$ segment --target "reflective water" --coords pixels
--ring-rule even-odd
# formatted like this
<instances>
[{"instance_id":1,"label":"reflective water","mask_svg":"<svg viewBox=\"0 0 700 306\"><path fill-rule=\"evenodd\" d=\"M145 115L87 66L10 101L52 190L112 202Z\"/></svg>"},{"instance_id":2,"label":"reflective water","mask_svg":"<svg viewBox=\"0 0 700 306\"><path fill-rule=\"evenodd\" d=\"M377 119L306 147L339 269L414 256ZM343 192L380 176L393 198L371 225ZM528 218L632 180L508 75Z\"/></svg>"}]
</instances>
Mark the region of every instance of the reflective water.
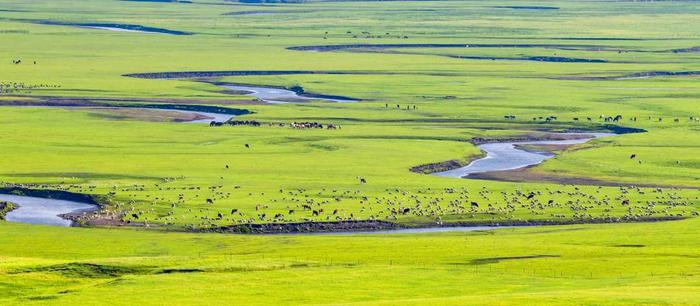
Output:
<instances>
[{"instance_id":1,"label":"reflective water","mask_svg":"<svg viewBox=\"0 0 700 306\"><path fill-rule=\"evenodd\" d=\"M59 215L81 211L90 211L99 209L97 205L68 201L6 194L0 194L0 201L8 201L20 206L6 215L6 221L34 224L65 226L70 226L72 221L59 217Z\"/></svg>"},{"instance_id":2,"label":"reflective water","mask_svg":"<svg viewBox=\"0 0 700 306\"><path fill-rule=\"evenodd\" d=\"M247 92L245 95L253 96L269 103L285 103L314 100L321 100L344 103L351 102L357 102L356 100L325 97L315 97L302 94L300 95L293 91L279 88L275 88L258 86L236 85L223 85L222 87L232 90Z\"/></svg>"},{"instance_id":3,"label":"reflective water","mask_svg":"<svg viewBox=\"0 0 700 306\"><path fill-rule=\"evenodd\" d=\"M532 141L490 143L479 145L479 148L486 153L486 156L472 162L467 166L456 169L435 173L433 175L439 176L461 178L471 174L518 169L542 163L542 162L555 156L554 154L547 152L533 152L524 150L517 147L517 145L568 145L585 143L595 138L612 136L617 135L610 133L562 133L561 136L590 136L586 138L562 140Z\"/></svg>"}]
</instances>

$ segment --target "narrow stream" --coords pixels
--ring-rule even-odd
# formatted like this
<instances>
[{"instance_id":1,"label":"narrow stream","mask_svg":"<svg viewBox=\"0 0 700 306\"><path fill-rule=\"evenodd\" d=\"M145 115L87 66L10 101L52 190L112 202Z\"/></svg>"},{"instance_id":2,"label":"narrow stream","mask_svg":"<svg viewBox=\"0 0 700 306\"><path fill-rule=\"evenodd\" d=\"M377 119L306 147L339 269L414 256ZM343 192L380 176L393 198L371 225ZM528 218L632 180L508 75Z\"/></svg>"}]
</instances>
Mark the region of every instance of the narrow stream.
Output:
<instances>
[{"instance_id":1,"label":"narrow stream","mask_svg":"<svg viewBox=\"0 0 700 306\"><path fill-rule=\"evenodd\" d=\"M357 102L357 100L346 98L328 96L318 95L297 94L296 92L286 89L258 86L238 85L230 84L232 85L222 85L224 88L236 91L246 92L244 95L253 96L268 103L279 104L308 101L313 100L322 100L342 103Z\"/></svg>"},{"instance_id":2,"label":"narrow stream","mask_svg":"<svg viewBox=\"0 0 700 306\"><path fill-rule=\"evenodd\" d=\"M224 122L235 117L235 115L227 114L215 113L207 112L191 111L183 110L161 109L157 109L160 110L169 111L202 116L207 118L197 120L185 121L181 121L184 123L210 123L211 121Z\"/></svg>"},{"instance_id":3,"label":"narrow stream","mask_svg":"<svg viewBox=\"0 0 700 306\"><path fill-rule=\"evenodd\" d=\"M122 28L113 27L105 26L80 26L81 28L94 29L104 30L118 32L140 33L151 34L158 34L157 32L145 31L141 30L137 30Z\"/></svg>"}]
</instances>

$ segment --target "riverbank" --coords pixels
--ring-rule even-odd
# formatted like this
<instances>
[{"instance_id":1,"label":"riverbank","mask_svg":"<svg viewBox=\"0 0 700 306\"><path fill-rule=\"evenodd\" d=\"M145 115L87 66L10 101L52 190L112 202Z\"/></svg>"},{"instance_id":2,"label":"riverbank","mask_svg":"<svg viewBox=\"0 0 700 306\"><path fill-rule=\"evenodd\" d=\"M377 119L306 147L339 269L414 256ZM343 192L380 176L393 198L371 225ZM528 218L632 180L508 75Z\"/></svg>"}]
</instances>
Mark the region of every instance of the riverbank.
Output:
<instances>
[{"instance_id":1,"label":"riverbank","mask_svg":"<svg viewBox=\"0 0 700 306\"><path fill-rule=\"evenodd\" d=\"M5 211L4 220L11 222L15 222L46 225L69 226L74 225L75 217L86 212L98 211L101 207L100 202L106 201L104 196L82 194L59 190L41 189L32 189L20 187L0 187L0 201L9 202L11 205L5 205Z\"/></svg>"},{"instance_id":2,"label":"riverbank","mask_svg":"<svg viewBox=\"0 0 700 306\"><path fill-rule=\"evenodd\" d=\"M434 173L432 175L459 178L464 178L474 174L513 170L534 166L556 156L553 152L545 151L534 152L531 150L526 150L522 149L522 145L538 145L570 146L585 143L593 139L618 135L611 133L554 133L544 138L560 138L561 140L510 141L502 142L490 142L479 145L479 147L486 155L485 157L475 160L468 165L460 168Z\"/></svg>"},{"instance_id":3,"label":"riverbank","mask_svg":"<svg viewBox=\"0 0 700 306\"><path fill-rule=\"evenodd\" d=\"M179 122L208 123L212 121L224 122L236 116L242 115L253 114L250 110L207 105L169 104L146 104L98 103L83 102L73 103L44 103L40 102L14 103L7 104L0 102L0 106L33 107L54 107L85 110L93 110L97 113L107 118L124 119L128 118L149 121L166 121ZM169 112L169 113L159 113L156 111Z\"/></svg>"},{"instance_id":4,"label":"riverbank","mask_svg":"<svg viewBox=\"0 0 700 306\"><path fill-rule=\"evenodd\" d=\"M332 95L308 92L302 87L297 85L291 88L280 86L262 85L238 83L232 83L216 81L203 81L203 82L225 88L232 93L253 96L257 99L270 103L279 103L302 102L313 100L324 100L334 102L346 103L351 102L360 102L360 99L337 95Z\"/></svg>"},{"instance_id":5,"label":"riverbank","mask_svg":"<svg viewBox=\"0 0 700 306\"><path fill-rule=\"evenodd\" d=\"M233 225L207 229L192 229L186 231L195 232L229 233L238 234L308 234L341 233L350 235L357 234L426 233L452 231L466 231L487 230L508 227L523 227L591 224L622 223L632 223L674 221L687 219L687 217L678 217L668 216L663 217L619 218L596 218L575 220L482 220L453 222L437 224L433 223L418 224L412 225L376 220L341 221L335 222L314 222L251 224Z\"/></svg>"},{"instance_id":6,"label":"riverbank","mask_svg":"<svg viewBox=\"0 0 700 306\"><path fill-rule=\"evenodd\" d=\"M12 211L17 208L17 205L11 202L4 201L0 201L0 221L2 221L6 220L6 214Z\"/></svg>"},{"instance_id":7,"label":"riverbank","mask_svg":"<svg viewBox=\"0 0 700 306\"><path fill-rule=\"evenodd\" d=\"M590 133L547 133L539 136L527 135L502 138L484 138L480 137L469 139L471 144L479 146L487 144L502 143L515 143L550 142L562 142L561 146L564 148L572 144L564 144L567 142L585 139L594 139L589 135L596 134L592 132ZM466 167L478 160L488 157L488 152L482 149L481 154L462 160L457 159L415 166L409 169L412 172L426 174L432 174L446 172ZM537 152L529 152L521 147L515 146L514 149L530 153L539 153Z\"/></svg>"}]
</instances>

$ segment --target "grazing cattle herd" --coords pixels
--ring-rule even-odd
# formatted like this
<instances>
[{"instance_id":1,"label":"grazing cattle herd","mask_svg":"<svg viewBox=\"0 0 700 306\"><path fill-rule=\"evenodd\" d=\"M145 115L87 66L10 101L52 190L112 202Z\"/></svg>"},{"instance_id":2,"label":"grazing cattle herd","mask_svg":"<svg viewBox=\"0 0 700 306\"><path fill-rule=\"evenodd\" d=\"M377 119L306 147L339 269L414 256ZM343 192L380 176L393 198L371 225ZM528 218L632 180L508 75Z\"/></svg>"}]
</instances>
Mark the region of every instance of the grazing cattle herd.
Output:
<instances>
[{"instance_id":1,"label":"grazing cattle herd","mask_svg":"<svg viewBox=\"0 0 700 306\"><path fill-rule=\"evenodd\" d=\"M22 82L6 82L0 81L0 95L19 94L31 94L33 90L45 89L60 88L60 85L42 84L29 84Z\"/></svg>"},{"instance_id":2,"label":"grazing cattle herd","mask_svg":"<svg viewBox=\"0 0 700 306\"><path fill-rule=\"evenodd\" d=\"M619 114L615 115L616 116L599 115L598 118L603 121L607 123L617 123L623 121L623 116ZM557 121L559 117L550 115L551 116L544 116L532 117L532 121L544 121L548 122ZM502 116L506 120L516 120L518 116L510 114ZM691 116L687 118L689 122L700 122L700 117L695 116ZM648 116L648 120L651 121L664 122L662 117L655 118L651 116ZM639 117L634 116L630 117L628 121L637 122ZM673 118L674 123L680 123L682 119L678 118ZM572 121L581 121L580 117L572 117ZM593 117L585 117L587 121L593 121Z\"/></svg>"},{"instance_id":3,"label":"grazing cattle herd","mask_svg":"<svg viewBox=\"0 0 700 306\"><path fill-rule=\"evenodd\" d=\"M12 59L12 64L17 65L19 65L23 63L22 59ZM32 61L32 62L35 66L37 63L37 61Z\"/></svg>"},{"instance_id":4,"label":"grazing cattle herd","mask_svg":"<svg viewBox=\"0 0 700 306\"><path fill-rule=\"evenodd\" d=\"M542 224L639 221L679 219L699 215L678 189L669 188L620 187L616 188L569 185L537 189L493 190L485 186L478 188L448 188L436 189L426 188L411 190L390 188L378 193L367 193L364 186L368 185L368 178L357 176L357 188L324 188L313 191L302 188L288 189L280 188L278 194L246 191L239 185L227 186L222 184L205 187L174 185L175 179L166 179L149 187L145 185L113 186L109 194L111 205L100 211L87 213L79 217L86 221L108 219L126 224L151 226L158 225L180 227L192 230L203 230L243 224L345 221L400 221L403 217L439 225L452 224ZM211 121L210 126L288 127L295 129L339 129L340 125L316 122L266 123L254 120L231 120L223 122ZM84 193L94 191L95 186L67 185L62 190ZM623 115L611 116L599 115L599 119L605 122L621 122ZM546 121L558 120L557 116L538 117ZM517 120L516 115L505 115L506 120ZM630 159L638 159L637 153L630 155ZM228 171L232 166L225 164L223 168ZM49 186L22 186L36 188ZM694 122L698 117L690 117Z\"/></svg>"},{"instance_id":5,"label":"grazing cattle herd","mask_svg":"<svg viewBox=\"0 0 700 306\"><path fill-rule=\"evenodd\" d=\"M698 215L697 210L690 205L690 199L683 196L681 190L670 188L619 187L615 188L588 186L566 185L536 189L494 190L485 186L478 188L422 188L411 190L395 188L378 193L369 193L364 187L369 180L358 176L359 185L353 189L325 188L313 191L302 188L288 189L281 188L275 193L246 191L241 185L214 185L206 187L173 184L180 179L163 179L160 183L149 185L112 186L108 196L108 205L102 210L75 217L86 222L97 220L111 220L122 224L181 227L193 230L215 229L222 226L259 223L277 223L379 220L386 221L398 221L405 217L439 225L455 222L459 224L536 224L624 222L679 219ZM47 188L78 193L95 193L97 186L64 185L60 187L45 185L13 185L2 183L3 187L17 187L37 189Z\"/></svg>"},{"instance_id":6,"label":"grazing cattle herd","mask_svg":"<svg viewBox=\"0 0 700 306\"><path fill-rule=\"evenodd\" d=\"M274 123L270 122L265 124L270 127L290 127L296 129L341 129L340 125L334 124L325 124L317 122L293 122L288 124L284 123ZM226 125L233 126L247 126L258 127L264 124L263 123L253 120L240 121L236 120L230 120L223 122L215 121L211 121L209 125L211 127L218 127Z\"/></svg>"},{"instance_id":7,"label":"grazing cattle herd","mask_svg":"<svg viewBox=\"0 0 700 306\"><path fill-rule=\"evenodd\" d=\"M342 127L337 124L326 124L318 122L300 122L284 123L274 122L264 123L254 120L229 120L224 122L218 121L211 121L209 126L213 127L230 126L246 126L259 127L263 125L271 127L290 127L296 129L339 129ZM618 114L614 116L599 115L598 118L604 122L609 123L617 123L623 121L623 115ZM559 120L558 116L551 115L549 116L545 116L533 117L532 120L542 120L546 122L551 122ZM700 117L694 116L688 117L688 122L700 123ZM518 116L510 114L502 116L506 120L516 120ZM634 122L638 121L638 117L634 116L629 118L630 121ZM673 120L676 124L681 122L680 118L674 118ZM572 117L572 121L579 121L581 117ZM593 121L593 117L585 117L587 121ZM649 115L648 120L652 121L656 120ZM657 122L662 122L663 118L659 117Z\"/></svg>"}]
</instances>

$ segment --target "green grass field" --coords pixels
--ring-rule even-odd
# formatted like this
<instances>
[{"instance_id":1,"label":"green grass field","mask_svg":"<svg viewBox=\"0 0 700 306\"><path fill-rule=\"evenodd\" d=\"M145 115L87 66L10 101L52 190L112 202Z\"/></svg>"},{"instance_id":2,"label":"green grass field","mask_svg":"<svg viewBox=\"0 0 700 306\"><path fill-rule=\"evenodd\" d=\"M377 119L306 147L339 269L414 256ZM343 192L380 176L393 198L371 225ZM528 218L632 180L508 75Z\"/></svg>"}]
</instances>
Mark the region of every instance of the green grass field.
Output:
<instances>
[{"instance_id":1,"label":"green grass field","mask_svg":"<svg viewBox=\"0 0 700 306\"><path fill-rule=\"evenodd\" d=\"M0 222L0 304L121 304L128 305L265 304L630 304L698 304L698 214L700 202L700 86L700 27L696 26L700 5L686 1L641 2L549 1L348 1L257 4L212 0L189 3L136 1L0 1L0 182L3 186L67 190L101 197L102 210L77 229ZM472 138L542 137L546 132L606 130L604 117L623 116L613 125L647 131L596 140L564 149L554 158L527 171L528 182L444 178L408 171L415 166L452 160L465 163L482 155ZM194 233L233 225L370 219L403 225L569 223L574 225L520 227L478 232L387 235L257 235ZM211 105L252 111L236 119L280 123L312 121L343 126L337 130L301 130L275 126L210 127L206 124L177 123L91 108L51 107L87 101L91 103ZM243 94L228 92L211 81L302 88L307 92L359 98L359 103L314 102L264 105ZM284 71L308 71L314 73L232 76L209 78L147 79L124 76L135 73L199 71ZM124 24L186 32L192 35L108 31L84 26ZM370 45L334 50L294 50L293 46ZM125 225L120 227L91 222L97 219ZM324 208L317 216L302 205ZM469 202L479 202L479 209L470 209ZM547 178L569 182L565 185L553 183ZM642 222L672 218L679 221Z\"/></svg>"},{"instance_id":2,"label":"green grass field","mask_svg":"<svg viewBox=\"0 0 700 306\"><path fill-rule=\"evenodd\" d=\"M344 236L329 235L311 236L288 235L254 236L211 234L163 233L141 230L71 229L5 224L1 238L3 304L92 304L143 305L182 304L193 305L216 304L502 304L617 304L628 305L651 304L696 304L698 299L697 220L664 223L560 226L543 228L537 227L468 233L374 236L370 235Z\"/></svg>"}]
</instances>

